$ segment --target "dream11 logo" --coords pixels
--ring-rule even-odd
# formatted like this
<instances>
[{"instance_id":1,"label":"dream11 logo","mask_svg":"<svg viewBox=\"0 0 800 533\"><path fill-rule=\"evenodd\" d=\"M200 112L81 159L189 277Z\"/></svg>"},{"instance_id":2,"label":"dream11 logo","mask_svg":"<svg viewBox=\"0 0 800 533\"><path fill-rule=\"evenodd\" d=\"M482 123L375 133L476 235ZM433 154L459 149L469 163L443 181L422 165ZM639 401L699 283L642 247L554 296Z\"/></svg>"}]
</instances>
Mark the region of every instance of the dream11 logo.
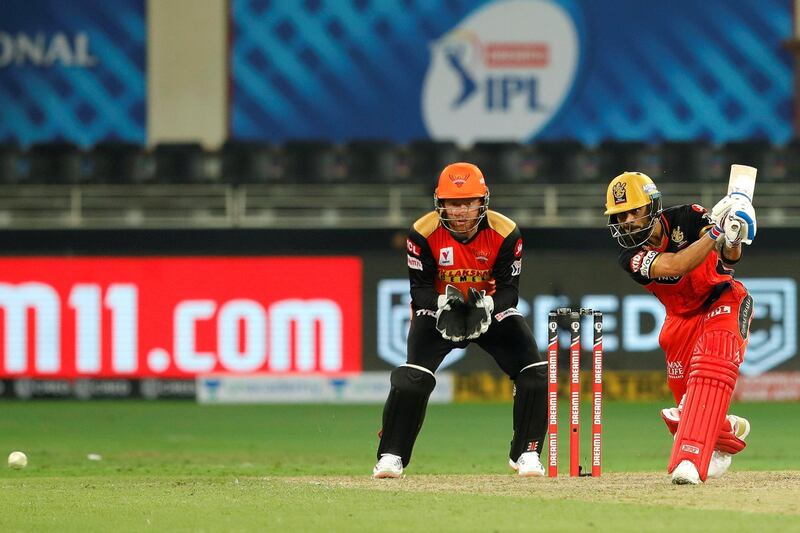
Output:
<instances>
[{"instance_id":1,"label":"dream11 logo","mask_svg":"<svg viewBox=\"0 0 800 533\"><path fill-rule=\"evenodd\" d=\"M465 146L479 139L526 140L541 130L556 113L564 102L574 82L579 58L578 32L569 14L559 4L543 1L514 0L489 4L471 15L437 41L431 43L431 63L425 78L422 94L422 113L428 132L435 138L453 139Z\"/></svg>"}]
</instances>

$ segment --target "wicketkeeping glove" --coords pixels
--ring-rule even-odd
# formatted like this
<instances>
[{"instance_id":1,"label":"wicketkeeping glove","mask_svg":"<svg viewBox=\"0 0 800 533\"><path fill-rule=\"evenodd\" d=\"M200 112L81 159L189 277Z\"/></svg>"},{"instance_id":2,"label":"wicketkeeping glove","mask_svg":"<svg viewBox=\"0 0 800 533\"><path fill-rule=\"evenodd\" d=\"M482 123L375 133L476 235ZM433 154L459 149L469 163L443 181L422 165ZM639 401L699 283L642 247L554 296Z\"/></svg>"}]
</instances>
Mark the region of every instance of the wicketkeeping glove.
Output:
<instances>
[{"instance_id":1,"label":"wicketkeeping glove","mask_svg":"<svg viewBox=\"0 0 800 533\"><path fill-rule=\"evenodd\" d=\"M469 300L465 319L466 327L466 339L475 339L487 331L491 324L492 313L494 309L493 297L486 295L486 290L478 291L474 288L470 288Z\"/></svg>"},{"instance_id":2,"label":"wicketkeeping glove","mask_svg":"<svg viewBox=\"0 0 800 533\"><path fill-rule=\"evenodd\" d=\"M445 290L445 294L438 296L437 304L438 308L436 314L436 328L440 333L444 339L454 342L458 342L464 340L466 336L465 322L466 304L463 294L454 286L448 285Z\"/></svg>"}]
</instances>

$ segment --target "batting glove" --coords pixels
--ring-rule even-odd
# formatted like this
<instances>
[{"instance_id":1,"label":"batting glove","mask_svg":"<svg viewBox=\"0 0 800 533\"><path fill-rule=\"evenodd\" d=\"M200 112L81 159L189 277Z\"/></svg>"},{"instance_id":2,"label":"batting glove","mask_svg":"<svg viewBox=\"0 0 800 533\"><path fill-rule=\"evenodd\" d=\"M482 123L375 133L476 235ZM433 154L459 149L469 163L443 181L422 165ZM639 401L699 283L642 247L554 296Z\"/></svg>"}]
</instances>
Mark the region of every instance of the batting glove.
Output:
<instances>
[{"instance_id":1,"label":"batting glove","mask_svg":"<svg viewBox=\"0 0 800 533\"><path fill-rule=\"evenodd\" d=\"M740 196L736 203L732 206L728 214L728 221L726 221L726 242L728 239L728 235L734 236L734 231L736 235L733 240L737 239L741 242L748 245L751 244L756 235L757 229L756 215L752 204L747 200Z\"/></svg>"}]
</instances>

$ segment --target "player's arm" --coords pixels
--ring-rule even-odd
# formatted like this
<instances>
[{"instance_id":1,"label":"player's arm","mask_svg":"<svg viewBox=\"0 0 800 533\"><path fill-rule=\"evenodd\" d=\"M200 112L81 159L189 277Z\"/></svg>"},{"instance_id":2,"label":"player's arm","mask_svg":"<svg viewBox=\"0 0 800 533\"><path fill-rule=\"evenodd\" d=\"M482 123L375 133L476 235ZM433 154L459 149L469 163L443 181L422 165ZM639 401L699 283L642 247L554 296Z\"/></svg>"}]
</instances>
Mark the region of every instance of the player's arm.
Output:
<instances>
[{"instance_id":1,"label":"player's arm","mask_svg":"<svg viewBox=\"0 0 800 533\"><path fill-rule=\"evenodd\" d=\"M734 244L724 241L719 248L719 253L722 260L727 264L734 264L741 260L743 249L741 242Z\"/></svg>"},{"instance_id":2,"label":"player's arm","mask_svg":"<svg viewBox=\"0 0 800 533\"><path fill-rule=\"evenodd\" d=\"M437 270L437 266L428 242L421 234L412 228L407 239L407 257L411 296L413 306L418 309L425 309L436 310L438 295L434 283Z\"/></svg>"},{"instance_id":3,"label":"player's arm","mask_svg":"<svg viewBox=\"0 0 800 533\"><path fill-rule=\"evenodd\" d=\"M704 236L691 244L687 248L675 253L658 253L649 268L649 277L652 278L681 276L686 275L703 262L711 251L715 249L716 242L712 237Z\"/></svg>"},{"instance_id":4,"label":"player's arm","mask_svg":"<svg viewBox=\"0 0 800 533\"><path fill-rule=\"evenodd\" d=\"M521 272L522 254L522 241L520 229L516 226L503 241L499 249L492 274L495 280L495 292L493 296L494 304L494 312L503 311L517 305L519 294L519 277Z\"/></svg>"}]
</instances>

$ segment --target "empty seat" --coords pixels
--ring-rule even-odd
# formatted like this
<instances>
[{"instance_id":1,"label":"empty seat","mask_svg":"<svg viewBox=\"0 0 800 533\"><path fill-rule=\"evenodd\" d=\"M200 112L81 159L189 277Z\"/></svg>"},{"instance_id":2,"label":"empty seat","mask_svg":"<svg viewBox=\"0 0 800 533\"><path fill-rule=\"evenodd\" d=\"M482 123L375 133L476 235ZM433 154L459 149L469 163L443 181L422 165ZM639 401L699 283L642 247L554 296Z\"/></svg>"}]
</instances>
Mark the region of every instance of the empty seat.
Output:
<instances>
[{"instance_id":1,"label":"empty seat","mask_svg":"<svg viewBox=\"0 0 800 533\"><path fill-rule=\"evenodd\" d=\"M278 151L275 146L263 142L253 141L228 140L223 145L221 150L222 168L222 180L229 183L271 183L278 182L281 177L281 170Z\"/></svg>"},{"instance_id":2,"label":"empty seat","mask_svg":"<svg viewBox=\"0 0 800 533\"><path fill-rule=\"evenodd\" d=\"M406 181L410 183L418 183L428 185L435 184L441 171L449 164L464 159L461 151L453 141L439 141L427 139L421 139L410 142L407 147L407 158L406 162L407 170Z\"/></svg>"},{"instance_id":3,"label":"empty seat","mask_svg":"<svg viewBox=\"0 0 800 533\"><path fill-rule=\"evenodd\" d=\"M574 183L605 182L605 176L601 176L598 150L584 145L576 140L558 140L556 141L540 141L536 143L536 149L541 158L540 180L549 183Z\"/></svg>"},{"instance_id":4,"label":"empty seat","mask_svg":"<svg viewBox=\"0 0 800 533\"><path fill-rule=\"evenodd\" d=\"M662 173L663 167L662 155L658 146L643 142L633 141L605 140L599 146L600 172L608 181L625 171L637 171L646 174L654 179L658 179Z\"/></svg>"},{"instance_id":5,"label":"empty seat","mask_svg":"<svg viewBox=\"0 0 800 533\"><path fill-rule=\"evenodd\" d=\"M522 160L520 143L510 141L479 141L474 143L471 149L467 152L465 159L477 165L482 171L490 183L512 183L521 181L519 173Z\"/></svg>"},{"instance_id":6,"label":"empty seat","mask_svg":"<svg viewBox=\"0 0 800 533\"><path fill-rule=\"evenodd\" d=\"M767 151L763 154L763 158L759 164L758 169L758 180L770 183L782 183L797 182L800 177L800 139L795 138L784 145L771 145Z\"/></svg>"},{"instance_id":7,"label":"empty seat","mask_svg":"<svg viewBox=\"0 0 800 533\"><path fill-rule=\"evenodd\" d=\"M345 146L345 162L348 181L360 183L391 183L396 181L398 177L398 151L394 143L386 140L372 139L361 139L348 142Z\"/></svg>"},{"instance_id":8,"label":"empty seat","mask_svg":"<svg viewBox=\"0 0 800 533\"><path fill-rule=\"evenodd\" d=\"M69 184L80 183L84 179L83 166L83 154L75 144L65 141L52 141L33 145L29 151L29 159L30 165L29 182L45 184Z\"/></svg>"},{"instance_id":9,"label":"empty seat","mask_svg":"<svg viewBox=\"0 0 800 533\"><path fill-rule=\"evenodd\" d=\"M27 159L16 143L0 143L0 184L16 184L26 181L28 173Z\"/></svg>"},{"instance_id":10,"label":"empty seat","mask_svg":"<svg viewBox=\"0 0 800 533\"><path fill-rule=\"evenodd\" d=\"M103 141L95 145L87 154L88 180L93 183L116 184L132 184L145 183L152 180L154 171L152 161L142 146L134 143L113 141Z\"/></svg>"},{"instance_id":11,"label":"empty seat","mask_svg":"<svg viewBox=\"0 0 800 533\"><path fill-rule=\"evenodd\" d=\"M663 176L671 182L720 182L727 178L729 168L726 164L724 153L720 148L706 141L665 141L661 146L663 157Z\"/></svg>"},{"instance_id":12,"label":"empty seat","mask_svg":"<svg viewBox=\"0 0 800 533\"><path fill-rule=\"evenodd\" d=\"M180 142L173 143L169 142L157 144L153 152L153 157L155 165L155 179L161 183L212 183L218 181L221 173L221 169L214 155L207 153L199 143L193 142L184 143Z\"/></svg>"},{"instance_id":13,"label":"empty seat","mask_svg":"<svg viewBox=\"0 0 800 533\"><path fill-rule=\"evenodd\" d=\"M332 183L344 181L346 168L342 153L333 143L323 140L289 140L282 146L282 176L284 181L302 183Z\"/></svg>"}]
</instances>

